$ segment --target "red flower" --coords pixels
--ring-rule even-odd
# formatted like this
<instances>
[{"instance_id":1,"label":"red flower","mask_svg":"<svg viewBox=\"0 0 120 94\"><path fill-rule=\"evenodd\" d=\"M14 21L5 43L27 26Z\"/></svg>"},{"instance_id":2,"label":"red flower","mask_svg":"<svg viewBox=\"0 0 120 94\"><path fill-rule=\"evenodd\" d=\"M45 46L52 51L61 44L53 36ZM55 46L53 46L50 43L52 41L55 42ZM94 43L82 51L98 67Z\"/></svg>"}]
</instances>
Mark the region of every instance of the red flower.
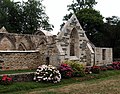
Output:
<instances>
[{"instance_id":1,"label":"red flower","mask_svg":"<svg viewBox=\"0 0 120 94\"><path fill-rule=\"evenodd\" d=\"M100 66L94 66L91 68L96 69L100 69Z\"/></svg>"},{"instance_id":2,"label":"red flower","mask_svg":"<svg viewBox=\"0 0 120 94\"><path fill-rule=\"evenodd\" d=\"M12 82L12 78L7 76L8 75L3 75L2 80L2 84L7 85L5 84L10 84Z\"/></svg>"}]
</instances>

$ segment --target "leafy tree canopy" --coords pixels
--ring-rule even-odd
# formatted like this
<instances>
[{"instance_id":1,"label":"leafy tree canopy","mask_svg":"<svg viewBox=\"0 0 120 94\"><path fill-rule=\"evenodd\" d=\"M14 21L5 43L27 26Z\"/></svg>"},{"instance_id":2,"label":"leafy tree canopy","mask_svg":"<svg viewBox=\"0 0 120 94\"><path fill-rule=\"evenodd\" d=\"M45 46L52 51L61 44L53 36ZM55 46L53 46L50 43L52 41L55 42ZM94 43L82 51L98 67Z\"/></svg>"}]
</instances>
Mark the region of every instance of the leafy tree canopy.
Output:
<instances>
[{"instance_id":1,"label":"leafy tree canopy","mask_svg":"<svg viewBox=\"0 0 120 94\"><path fill-rule=\"evenodd\" d=\"M113 17L108 17L106 18L106 22L104 23L104 27L102 31L104 35L104 46L111 47L113 48L113 55L115 58L119 58L120 56L119 49L120 51L120 18L116 16L111 16Z\"/></svg>"},{"instance_id":2,"label":"leafy tree canopy","mask_svg":"<svg viewBox=\"0 0 120 94\"><path fill-rule=\"evenodd\" d=\"M53 24L52 26L49 22L49 18L46 14L45 12L45 8L42 4L42 0L29 0L26 2L16 2L9 0L0 0L0 28L4 26L8 31L15 33L24 33L31 34L35 32L38 28L48 30L52 30L53 28Z\"/></svg>"},{"instance_id":3,"label":"leafy tree canopy","mask_svg":"<svg viewBox=\"0 0 120 94\"><path fill-rule=\"evenodd\" d=\"M71 2L74 2L70 5L68 5L68 10L73 10L75 14L78 10L79 12L81 9L88 8L89 9L90 8L94 8L92 7L98 3L94 0L74 0Z\"/></svg>"}]
</instances>

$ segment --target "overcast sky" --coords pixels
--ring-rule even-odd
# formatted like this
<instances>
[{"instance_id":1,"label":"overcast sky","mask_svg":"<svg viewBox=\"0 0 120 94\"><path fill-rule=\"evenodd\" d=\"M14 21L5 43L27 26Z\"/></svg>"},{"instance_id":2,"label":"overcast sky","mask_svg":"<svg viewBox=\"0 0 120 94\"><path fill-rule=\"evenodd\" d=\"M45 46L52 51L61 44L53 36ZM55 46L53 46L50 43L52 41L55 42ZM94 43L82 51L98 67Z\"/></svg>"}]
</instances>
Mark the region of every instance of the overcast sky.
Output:
<instances>
[{"instance_id":1,"label":"overcast sky","mask_svg":"<svg viewBox=\"0 0 120 94\"><path fill-rule=\"evenodd\" d=\"M49 19L51 24L55 25L54 26L54 28L53 32L50 33L57 34L58 30L59 32L60 24L62 24L62 22L63 16L64 16L68 13L69 13L67 10L67 5L71 4L72 2L72 0L43 0L43 4L46 8L46 10L45 10L50 19ZM119 3L120 5L120 0L96 0L98 3L95 8L97 10L99 10L101 14L105 17L118 16L120 17L120 7ZM14 1L18 1L20 0L16 0ZM26 1L28 0L23 0Z\"/></svg>"}]
</instances>

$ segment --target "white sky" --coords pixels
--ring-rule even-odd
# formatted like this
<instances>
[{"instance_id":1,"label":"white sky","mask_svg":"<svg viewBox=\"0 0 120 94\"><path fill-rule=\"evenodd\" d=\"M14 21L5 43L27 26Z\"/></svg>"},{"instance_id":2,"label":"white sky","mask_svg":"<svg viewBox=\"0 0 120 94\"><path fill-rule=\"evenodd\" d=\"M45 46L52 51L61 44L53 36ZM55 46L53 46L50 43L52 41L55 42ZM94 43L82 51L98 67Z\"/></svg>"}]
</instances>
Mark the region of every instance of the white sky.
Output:
<instances>
[{"instance_id":1,"label":"white sky","mask_svg":"<svg viewBox=\"0 0 120 94\"><path fill-rule=\"evenodd\" d=\"M68 13L69 13L67 10L67 5L71 4L72 2L72 0L43 0L43 4L46 8L45 12L46 12L49 18L50 22L50 23L54 25L54 30L50 33L55 34L57 34L58 30L59 32L60 26L62 23L63 16L64 16ZM96 0L98 3L95 8L95 9L100 11L100 12L103 16L104 17L119 16L120 18L120 0ZM20 0L16 0L14 1L18 1ZM26 1L28 0L23 0Z\"/></svg>"}]
</instances>

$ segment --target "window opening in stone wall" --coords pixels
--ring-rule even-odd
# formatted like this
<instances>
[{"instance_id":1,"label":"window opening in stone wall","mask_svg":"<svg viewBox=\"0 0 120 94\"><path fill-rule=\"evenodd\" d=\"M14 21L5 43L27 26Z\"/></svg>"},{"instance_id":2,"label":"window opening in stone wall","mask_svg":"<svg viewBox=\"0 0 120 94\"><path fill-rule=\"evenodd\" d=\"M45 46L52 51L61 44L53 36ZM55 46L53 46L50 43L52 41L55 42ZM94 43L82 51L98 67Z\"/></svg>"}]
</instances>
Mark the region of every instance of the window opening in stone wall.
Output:
<instances>
[{"instance_id":1,"label":"window opening in stone wall","mask_svg":"<svg viewBox=\"0 0 120 94\"><path fill-rule=\"evenodd\" d=\"M46 65L49 65L50 61L50 57L46 57Z\"/></svg>"},{"instance_id":2,"label":"window opening in stone wall","mask_svg":"<svg viewBox=\"0 0 120 94\"><path fill-rule=\"evenodd\" d=\"M6 37L4 37L0 42L0 50L10 50L14 49L14 47L11 41Z\"/></svg>"},{"instance_id":3,"label":"window opening in stone wall","mask_svg":"<svg viewBox=\"0 0 120 94\"><path fill-rule=\"evenodd\" d=\"M105 60L106 58L106 49L102 49L102 60Z\"/></svg>"},{"instance_id":4,"label":"window opening in stone wall","mask_svg":"<svg viewBox=\"0 0 120 94\"><path fill-rule=\"evenodd\" d=\"M70 43L70 56L74 56L75 55L74 48L74 43Z\"/></svg>"},{"instance_id":5,"label":"window opening in stone wall","mask_svg":"<svg viewBox=\"0 0 120 94\"><path fill-rule=\"evenodd\" d=\"M71 40L70 45L70 56L75 56L75 50L74 52L75 46L74 48L75 44L75 37L73 32L72 30L70 37Z\"/></svg>"},{"instance_id":6,"label":"window opening in stone wall","mask_svg":"<svg viewBox=\"0 0 120 94\"><path fill-rule=\"evenodd\" d=\"M79 51L77 50L78 48L78 43L79 45L78 41L79 37L78 39L78 34L76 29L74 27L72 31L71 30L70 39L70 56L78 56Z\"/></svg>"}]
</instances>

